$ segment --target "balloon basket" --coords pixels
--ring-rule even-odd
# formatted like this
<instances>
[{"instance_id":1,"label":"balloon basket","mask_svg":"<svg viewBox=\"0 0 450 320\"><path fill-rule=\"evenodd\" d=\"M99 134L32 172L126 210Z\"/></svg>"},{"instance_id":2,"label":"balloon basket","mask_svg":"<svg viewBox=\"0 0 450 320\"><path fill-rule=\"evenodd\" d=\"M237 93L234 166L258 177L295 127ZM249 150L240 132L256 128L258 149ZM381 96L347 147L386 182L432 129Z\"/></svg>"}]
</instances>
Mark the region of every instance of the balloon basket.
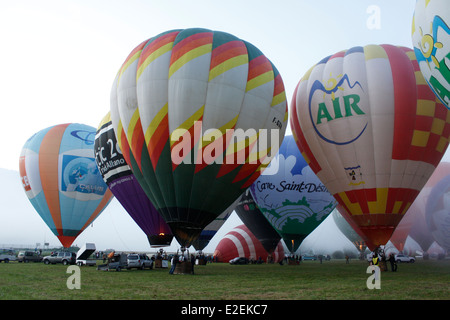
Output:
<instances>
[{"instance_id":1,"label":"balloon basket","mask_svg":"<svg viewBox=\"0 0 450 320\"><path fill-rule=\"evenodd\" d=\"M386 261L380 261L379 264L380 271L387 271L387 266Z\"/></svg>"},{"instance_id":2,"label":"balloon basket","mask_svg":"<svg viewBox=\"0 0 450 320\"><path fill-rule=\"evenodd\" d=\"M184 261L180 262L177 262L176 266L175 267L174 274L192 274L192 265L190 261Z\"/></svg>"},{"instance_id":3,"label":"balloon basket","mask_svg":"<svg viewBox=\"0 0 450 320\"><path fill-rule=\"evenodd\" d=\"M157 268L168 268L168 260L162 259L156 259L154 263L154 267Z\"/></svg>"},{"instance_id":4,"label":"balloon basket","mask_svg":"<svg viewBox=\"0 0 450 320\"><path fill-rule=\"evenodd\" d=\"M198 265L206 265L207 264L207 260L205 259L198 259L197 262L198 260Z\"/></svg>"}]
</instances>

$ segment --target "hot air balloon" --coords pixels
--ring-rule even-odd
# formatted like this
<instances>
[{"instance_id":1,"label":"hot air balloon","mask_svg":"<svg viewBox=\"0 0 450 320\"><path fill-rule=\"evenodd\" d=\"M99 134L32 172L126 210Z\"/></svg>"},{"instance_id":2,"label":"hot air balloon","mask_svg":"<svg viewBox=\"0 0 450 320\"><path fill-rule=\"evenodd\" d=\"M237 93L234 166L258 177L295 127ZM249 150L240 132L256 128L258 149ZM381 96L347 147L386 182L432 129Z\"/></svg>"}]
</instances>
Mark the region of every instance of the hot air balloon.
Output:
<instances>
[{"instance_id":1,"label":"hot air balloon","mask_svg":"<svg viewBox=\"0 0 450 320\"><path fill-rule=\"evenodd\" d=\"M25 192L35 209L50 229L58 238L64 247L69 247L81 232L96 219L112 198L112 194L103 180L95 163L93 147L96 129L82 124L73 123L56 125L40 131L27 140L21 152L19 164L20 174Z\"/></svg>"},{"instance_id":2,"label":"hot air balloon","mask_svg":"<svg viewBox=\"0 0 450 320\"><path fill-rule=\"evenodd\" d=\"M431 194L431 189L438 190L434 188L439 181L450 174L450 163L448 162L441 161L411 206L408 210L405 216L401 221L399 225L400 226L404 223L411 224L409 235L412 239L418 243L424 252L428 250L434 241L426 220L426 208L428 200ZM398 231L396 230L394 234Z\"/></svg>"},{"instance_id":3,"label":"hot air balloon","mask_svg":"<svg viewBox=\"0 0 450 320\"><path fill-rule=\"evenodd\" d=\"M435 240L432 236L427 224L424 210L422 211L417 210L415 213L411 213L415 216L414 222L411 228L409 235L420 247L424 253L427 252ZM409 210L413 209L414 203L413 205Z\"/></svg>"},{"instance_id":4,"label":"hot air balloon","mask_svg":"<svg viewBox=\"0 0 450 320\"><path fill-rule=\"evenodd\" d=\"M198 238L192 242L192 246L198 251L202 251L209 243L210 241L231 215L237 203L237 200L231 205L222 213L214 220L207 225L201 232Z\"/></svg>"},{"instance_id":5,"label":"hot air balloon","mask_svg":"<svg viewBox=\"0 0 450 320\"><path fill-rule=\"evenodd\" d=\"M399 224L395 229L389 241L392 243L399 252L403 252L408 236L412 227L412 220L408 219L408 214L405 214L405 217L401 220Z\"/></svg>"},{"instance_id":6,"label":"hot air balloon","mask_svg":"<svg viewBox=\"0 0 450 320\"><path fill-rule=\"evenodd\" d=\"M226 234L217 246L213 255L217 262L228 262L236 257L246 258L250 261L258 262L267 262L267 258L269 257L269 253L264 248L259 241L245 225L239 225ZM281 262L284 258L284 251L281 242L279 242L276 248L270 255L270 257L274 263Z\"/></svg>"},{"instance_id":7,"label":"hot air balloon","mask_svg":"<svg viewBox=\"0 0 450 320\"><path fill-rule=\"evenodd\" d=\"M340 210L346 210L338 205L331 215L335 223L338 228L347 238L355 247L360 253L361 256L368 247L372 252L376 247L370 243L367 243L364 234L360 231L358 226L350 219L348 214L341 215Z\"/></svg>"},{"instance_id":8,"label":"hot air balloon","mask_svg":"<svg viewBox=\"0 0 450 320\"><path fill-rule=\"evenodd\" d=\"M270 254L274 251L281 239L281 237L268 221L259 209L252 196L248 188L241 197L235 209L238 216L245 225L260 242L266 251Z\"/></svg>"},{"instance_id":9,"label":"hot air balloon","mask_svg":"<svg viewBox=\"0 0 450 320\"><path fill-rule=\"evenodd\" d=\"M308 71L300 81L293 95L291 125L299 147L312 169L374 246L386 245L396 227L438 164L447 148L450 131L450 113L439 101L426 84L420 72L412 50L390 45L369 45L364 47L356 47L337 53L322 60Z\"/></svg>"},{"instance_id":10,"label":"hot air balloon","mask_svg":"<svg viewBox=\"0 0 450 320\"><path fill-rule=\"evenodd\" d=\"M146 235L152 248L170 246L173 236L169 227L152 204L144 191L133 174L117 144L116 136L111 121L110 112L103 118L98 127L94 145L95 157L96 162L103 179L116 198L136 223Z\"/></svg>"},{"instance_id":11,"label":"hot air balloon","mask_svg":"<svg viewBox=\"0 0 450 320\"><path fill-rule=\"evenodd\" d=\"M415 54L424 78L443 104L450 108L450 67L449 63L450 55L450 4L448 0L417 0L412 25L412 40Z\"/></svg>"},{"instance_id":12,"label":"hot air balloon","mask_svg":"<svg viewBox=\"0 0 450 320\"><path fill-rule=\"evenodd\" d=\"M284 136L288 114L284 87L280 74L271 62L254 46L230 34L206 29L192 28L164 32L141 43L129 55L118 72L111 91L111 116L120 147L123 139L127 140L136 161L129 165L139 167L143 177L137 177L140 183L149 185L148 197L167 222L180 245L185 247L192 243L206 226L231 205L259 175L276 152Z\"/></svg>"},{"instance_id":13,"label":"hot air balloon","mask_svg":"<svg viewBox=\"0 0 450 320\"><path fill-rule=\"evenodd\" d=\"M333 197L307 164L300 152L292 136L286 136L277 155L272 161L266 171L254 182L250 188L253 198L262 212L274 228L280 234L289 250L293 253L297 250L301 243L332 211L337 203Z\"/></svg>"},{"instance_id":14,"label":"hot air balloon","mask_svg":"<svg viewBox=\"0 0 450 320\"><path fill-rule=\"evenodd\" d=\"M431 189L426 204L426 219L428 227L435 241L445 250L450 250L450 163L447 162L439 165L436 171L440 170L440 174L435 177L439 179Z\"/></svg>"}]
</instances>

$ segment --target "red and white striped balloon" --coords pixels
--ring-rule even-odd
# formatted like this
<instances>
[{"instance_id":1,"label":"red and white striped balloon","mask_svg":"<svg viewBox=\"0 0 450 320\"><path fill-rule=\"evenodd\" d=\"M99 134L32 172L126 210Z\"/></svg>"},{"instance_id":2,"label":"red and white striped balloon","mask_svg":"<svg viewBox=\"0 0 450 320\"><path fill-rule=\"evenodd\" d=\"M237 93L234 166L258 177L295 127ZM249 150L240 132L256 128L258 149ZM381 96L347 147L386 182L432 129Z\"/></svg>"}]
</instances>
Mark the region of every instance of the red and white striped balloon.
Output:
<instances>
[{"instance_id":1,"label":"red and white striped balloon","mask_svg":"<svg viewBox=\"0 0 450 320\"><path fill-rule=\"evenodd\" d=\"M220 262L227 262L232 259L238 257L245 257L249 259L257 260L260 258L265 262L267 261L268 253L264 248L260 242L246 226L243 224L236 227L225 235L223 239L220 241L215 250L214 255ZM284 250L281 242L279 242L272 255L274 262L280 262L284 257Z\"/></svg>"}]
</instances>

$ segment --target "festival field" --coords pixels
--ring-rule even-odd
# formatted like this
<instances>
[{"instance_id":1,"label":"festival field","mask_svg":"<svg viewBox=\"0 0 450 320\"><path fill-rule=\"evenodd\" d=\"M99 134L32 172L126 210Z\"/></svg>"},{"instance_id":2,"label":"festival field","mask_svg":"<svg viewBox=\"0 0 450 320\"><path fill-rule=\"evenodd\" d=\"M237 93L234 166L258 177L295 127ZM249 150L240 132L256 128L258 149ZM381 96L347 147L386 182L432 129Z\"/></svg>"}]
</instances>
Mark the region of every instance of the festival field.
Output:
<instances>
[{"instance_id":1,"label":"festival field","mask_svg":"<svg viewBox=\"0 0 450 320\"><path fill-rule=\"evenodd\" d=\"M230 265L226 263L216 263L203 266L195 266L195 275L170 275L168 269L107 271L99 271L94 267L81 267L80 289L68 289L67 282L72 273L67 273L67 267L62 265L45 265L41 263L21 263L13 262L0 264L0 300L190 300L367 300L450 300L450 260L419 260L413 264L399 264L397 272L381 272L381 289L367 289L367 279L372 275L365 273L368 265L365 261L352 260L347 265L343 259L330 261L305 261L298 265Z\"/></svg>"}]
</instances>

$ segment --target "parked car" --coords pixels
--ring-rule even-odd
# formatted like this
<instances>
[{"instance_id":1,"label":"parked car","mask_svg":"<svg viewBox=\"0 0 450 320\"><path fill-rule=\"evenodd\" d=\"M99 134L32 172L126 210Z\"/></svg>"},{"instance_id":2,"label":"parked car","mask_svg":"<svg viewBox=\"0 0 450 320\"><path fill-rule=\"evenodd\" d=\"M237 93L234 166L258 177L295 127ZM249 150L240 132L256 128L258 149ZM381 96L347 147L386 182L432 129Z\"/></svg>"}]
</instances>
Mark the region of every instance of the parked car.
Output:
<instances>
[{"instance_id":1,"label":"parked car","mask_svg":"<svg viewBox=\"0 0 450 320\"><path fill-rule=\"evenodd\" d=\"M135 268L142 269L147 268L152 269L153 267L153 262L147 255L143 254L128 254L127 259L127 269Z\"/></svg>"},{"instance_id":2,"label":"parked car","mask_svg":"<svg viewBox=\"0 0 450 320\"><path fill-rule=\"evenodd\" d=\"M44 256L43 261L46 265L51 264L62 263L63 265L74 264L76 263L76 254L73 252L60 251L62 252L55 252L49 256Z\"/></svg>"},{"instance_id":3,"label":"parked car","mask_svg":"<svg viewBox=\"0 0 450 320\"><path fill-rule=\"evenodd\" d=\"M31 262L41 262L43 258L42 257L40 254L40 252L30 251L20 251L17 257L18 262L26 262L24 263Z\"/></svg>"},{"instance_id":4,"label":"parked car","mask_svg":"<svg viewBox=\"0 0 450 320\"><path fill-rule=\"evenodd\" d=\"M395 260L397 263L404 262L414 263L415 261L415 257L411 257L403 254L399 254L395 255Z\"/></svg>"},{"instance_id":5,"label":"parked car","mask_svg":"<svg viewBox=\"0 0 450 320\"><path fill-rule=\"evenodd\" d=\"M115 251L113 251L113 255L110 261L106 264L101 264L97 266L97 270L107 271L111 270L120 271L124 268L128 267L127 259L128 255L125 253L115 253Z\"/></svg>"},{"instance_id":6,"label":"parked car","mask_svg":"<svg viewBox=\"0 0 450 320\"><path fill-rule=\"evenodd\" d=\"M12 250L2 250L0 253L0 262L3 261L6 263L8 263L10 261L16 261L16 256Z\"/></svg>"},{"instance_id":7,"label":"parked car","mask_svg":"<svg viewBox=\"0 0 450 320\"><path fill-rule=\"evenodd\" d=\"M235 265L244 265L249 263L249 260L247 258L243 257L238 257L231 259L229 262L230 264Z\"/></svg>"},{"instance_id":8,"label":"parked car","mask_svg":"<svg viewBox=\"0 0 450 320\"><path fill-rule=\"evenodd\" d=\"M303 257L302 255L302 260L304 261L309 260L313 260L313 261L317 260L317 257L316 256L312 256L304 255Z\"/></svg>"}]
</instances>

